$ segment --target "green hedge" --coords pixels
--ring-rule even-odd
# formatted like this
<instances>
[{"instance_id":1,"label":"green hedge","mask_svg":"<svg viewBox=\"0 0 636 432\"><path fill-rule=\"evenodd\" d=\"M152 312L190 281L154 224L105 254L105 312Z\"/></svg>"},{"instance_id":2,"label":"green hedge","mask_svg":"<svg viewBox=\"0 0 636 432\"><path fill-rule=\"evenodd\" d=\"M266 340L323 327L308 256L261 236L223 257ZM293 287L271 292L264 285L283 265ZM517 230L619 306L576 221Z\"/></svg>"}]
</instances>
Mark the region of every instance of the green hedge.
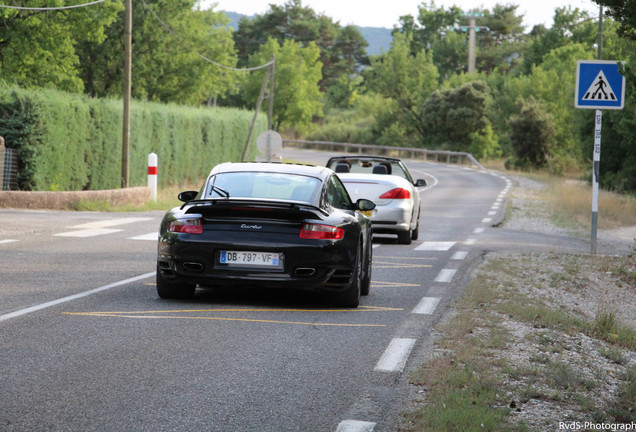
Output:
<instances>
[{"instance_id":1,"label":"green hedge","mask_svg":"<svg viewBox=\"0 0 636 432\"><path fill-rule=\"evenodd\" d=\"M18 183L21 190L94 190L119 188L121 181L122 102L118 100L98 99L51 90L26 90L11 86L0 86L0 135L6 138L6 146L17 149L20 168ZM239 161L254 113L234 109L216 108L196 108L134 101L131 106L131 130L129 164L131 186L146 185L148 153L155 152L159 157L159 185L199 182L213 166L221 162ZM251 159L255 154L255 137L266 129L266 121L262 117L257 120L249 155Z\"/></svg>"}]
</instances>

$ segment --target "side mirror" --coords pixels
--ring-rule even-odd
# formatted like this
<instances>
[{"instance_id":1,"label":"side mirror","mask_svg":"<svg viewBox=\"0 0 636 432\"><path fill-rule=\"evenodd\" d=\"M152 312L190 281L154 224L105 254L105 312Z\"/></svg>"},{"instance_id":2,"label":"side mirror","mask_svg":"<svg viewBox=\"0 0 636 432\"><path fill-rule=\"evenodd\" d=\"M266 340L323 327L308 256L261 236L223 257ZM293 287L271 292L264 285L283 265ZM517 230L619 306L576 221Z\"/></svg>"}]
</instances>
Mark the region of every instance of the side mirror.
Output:
<instances>
[{"instance_id":1,"label":"side mirror","mask_svg":"<svg viewBox=\"0 0 636 432\"><path fill-rule=\"evenodd\" d=\"M356 206L357 210L364 211L368 211L372 210L376 207L375 203L367 199L358 199L356 202Z\"/></svg>"},{"instance_id":2,"label":"side mirror","mask_svg":"<svg viewBox=\"0 0 636 432\"><path fill-rule=\"evenodd\" d=\"M198 194L198 192L196 191L185 191L180 193L179 192L178 199L183 202L188 202L194 200Z\"/></svg>"},{"instance_id":3,"label":"side mirror","mask_svg":"<svg viewBox=\"0 0 636 432\"><path fill-rule=\"evenodd\" d=\"M422 187L427 186L427 184L425 180L423 179L417 179L415 183L415 186L418 187Z\"/></svg>"}]
</instances>

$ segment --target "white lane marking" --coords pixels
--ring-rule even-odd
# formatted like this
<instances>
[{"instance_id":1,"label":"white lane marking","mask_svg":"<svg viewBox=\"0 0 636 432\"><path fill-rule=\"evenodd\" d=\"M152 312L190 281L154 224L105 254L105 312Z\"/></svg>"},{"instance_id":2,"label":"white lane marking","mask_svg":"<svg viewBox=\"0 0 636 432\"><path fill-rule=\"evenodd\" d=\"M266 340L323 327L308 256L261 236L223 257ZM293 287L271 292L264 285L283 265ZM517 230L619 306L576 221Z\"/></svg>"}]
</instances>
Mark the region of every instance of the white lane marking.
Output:
<instances>
[{"instance_id":1,"label":"white lane marking","mask_svg":"<svg viewBox=\"0 0 636 432\"><path fill-rule=\"evenodd\" d=\"M476 241L476 239L471 238L467 239L464 243L466 245L473 245Z\"/></svg>"},{"instance_id":2,"label":"white lane marking","mask_svg":"<svg viewBox=\"0 0 636 432\"><path fill-rule=\"evenodd\" d=\"M480 234L484 232L485 230L485 228L483 227L477 227L479 228L475 228L473 231L474 234Z\"/></svg>"},{"instance_id":3,"label":"white lane marking","mask_svg":"<svg viewBox=\"0 0 636 432\"><path fill-rule=\"evenodd\" d=\"M442 298L436 297L424 297L420 302L413 310L411 313L418 314L432 314L435 310Z\"/></svg>"},{"instance_id":4,"label":"white lane marking","mask_svg":"<svg viewBox=\"0 0 636 432\"><path fill-rule=\"evenodd\" d=\"M429 242L424 242L415 248L415 250L422 251L446 251L453 247L457 242L441 242L427 241Z\"/></svg>"},{"instance_id":5,"label":"white lane marking","mask_svg":"<svg viewBox=\"0 0 636 432\"><path fill-rule=\"evenodd\" d=\"M4 240L0 240L0 244L6 244L16 242L19 240L11 239L6 239Z\"/></svg>"},{"instance_id":6,"label":"white lane marking","mask_svg":"<svg viewBox=\"0 0 636 432\"><path fill-rule=\"evenodd\" d=\"M468 252L466 251L457 251L452 255L450 259L453 260L461 260L465 259L468 254Z\"/></svg>"},{"instance_id":7,"label":"white lane marking","mask_svg":"<svg viewBox=\"0 0 636 432\"><path fill-rule=\"evenodd\" d=\"M97 229L110 227L139 222L151 220L151 218L145 217L129 217L131 218L110 219L98 221L72 226L68 227L75 229Z\"/></svg>"},{"instance_id":8,"label":"white lane marking","mask_svg":"<svg viewBox=\"0 0 636 432\"><path fill-rule=\"evenodd\" d=\"M374 369L375 371L388 372L401 372L404 368L411 352L416 342L416 339L406 338L394 338L391 342L378 362Z\"/></svg>"},{"instance_id":9,"label":"white lane marking","mask_svg":"<svg viewBox=\"0 0 636 432\"><path fill-rule=\"evenodd\" d=\"M120 281L87 291L37 305L2 315L0 315L0 322L23 315L57 305L92 295L93 294L110 289L148 278L155 275L157 272L150 272L144 274Z\"/></svg>"},{"instance_id":10,"label":"white lane marking","mask_svg":"<svg viewBox=\"0 0 636 432\"><path fill-rule=\"evenodd\" d=\"M483 219L482 218L482 223L488 223L492 222L492 218L488 217Z\"/></svg>"},{"instance_id":11,"label":"white lane marking","mask_svg":"<svg viewBox=\"0 0 636 432\"><path fill-rule=\"evenodd\" d=\"M158 234L157 232L154 232L150 233L133 237L129 237L128 239L133 240L155 241L158 241Z\"/></svg>"},{"instance_id":12,"label":"white lane marking","mask_svg":"<svg viewBox=\"0 0 636 432\"><path fill-rule=\"evenodd\" d=\"M488 214L490 216L496 215L498 213L495 211L489 211Z\"/></svg>"},{"instance_id":13,"label":"white lane marking","mask_svg":"<svg viewBox=\"0 0 636 432\"><path fill-rule=\"evenodd\" d=\"M86 229L55 234L55 236L71 237L84 238L97 236L102 235L110 234L122 231L124 230L119 229L108 229L104 228L100 229L97 228L93 229Z\"/></svg>"},{"instance_id":14,"label":"white lane marking","mask_svg":"<svg viewBox=\"0 0 636 432\"><path fill-rule=\"evenodd\" d=\"M336 432L372 432L376 424L377 423L355 420L344 420L337 426Z\"/></svg>"},{"instance_id":15,"label":"white lane marking","mask_svg":"<svg viewBox=\"0 0 636 432\"><path fill-rule=\"evenodd\" d=\"M435 279L435 282L447 283L451 282L452 279L457 271L456 269L442 269L438 275Z\"/></svg>"},{"instance_id":16,"label":"white lane marking","mask_svg":"<svg viewBox=\"0 0 636 432\"><path fill-rule=\"evenodd\" d=\"M143 217L129 217L131 218L108 219L71 226L68 228L79 230L55 234L54 236L73 237L83 238L115 233L124 230L120 229L111 229L110 227L152 220L151 218Z\"/></svg>"}]
</instances>

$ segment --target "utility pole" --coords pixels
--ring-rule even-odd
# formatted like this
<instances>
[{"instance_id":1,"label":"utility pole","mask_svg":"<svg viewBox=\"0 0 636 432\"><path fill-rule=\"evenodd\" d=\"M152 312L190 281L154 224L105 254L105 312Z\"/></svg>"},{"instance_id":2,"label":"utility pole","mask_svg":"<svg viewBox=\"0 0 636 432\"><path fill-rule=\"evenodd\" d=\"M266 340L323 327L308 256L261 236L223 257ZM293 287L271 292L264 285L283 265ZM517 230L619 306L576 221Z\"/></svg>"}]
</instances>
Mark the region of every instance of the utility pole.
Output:
<instances>
[{"instance_id":1,"label":"utility pole","mask_svg":"<svg viewBox=\"0 0 636 432\"><path fill-rule=\"evenodd\" d=\"M468 73L471 74L475 73L476 69L476 32L483 31L481 30L487 31L491 30L485 26L476 26L476 19L484 16L484 14L479 12L470 12L468 13L463 13L461 14L469 19L469 26L467 27L463 26L459 28L463 31L468 31L469 38L468 55Z\"/></svg>"},{"instance_id":2,"label":"utility pole","mask_svg":"<svg viewBox=\"0 0 636 432\"><path fill-rule=\"evenodd\" d=\"M599 20L598 41L598 51L597 60L602 60L602 56L603 34L603 7L601 4L599 7Z\"/></svg>"},{"instance_id":3,"label":"utility pole","mask_svg":"<svg viewBox=\"0 0 636 432\"><path fill-rule=\"evenodd\" d=\"M122 152L121 188L127 188L129 185L129 164L130 132L130 102L131 98L132 50L132 0L125 0L125 19L124 42L125 46L124 77L123 114Z\"/></svg>"}]
</instances>

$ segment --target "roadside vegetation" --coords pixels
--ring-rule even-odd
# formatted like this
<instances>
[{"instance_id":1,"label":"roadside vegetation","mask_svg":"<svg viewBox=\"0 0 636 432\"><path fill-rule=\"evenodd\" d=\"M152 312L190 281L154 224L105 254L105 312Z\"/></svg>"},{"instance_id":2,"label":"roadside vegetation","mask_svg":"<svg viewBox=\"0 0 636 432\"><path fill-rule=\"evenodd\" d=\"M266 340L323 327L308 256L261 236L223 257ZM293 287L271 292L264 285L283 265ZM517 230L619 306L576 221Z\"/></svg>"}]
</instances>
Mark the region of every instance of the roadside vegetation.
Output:
<instances>
[{"instance_id":1,"label":"roadside vegetation","mask_svg":"<svg viewBox=\"0 0 636 432\"><path fill-rule=\"evenodd\" d=\"M627 256L606 256L538 254L489 255L474 276L462 297L454 304L449 318L436 329L435 346L430 358L410 377L417 396L416 409L404 414L401 432L430 431L530 431L559 430L559 423L630 424L636 420L636 254L636 239L631 253ZM515 188L512 196L533 202L527 207L538 210L531 216L548 225L569 219L567 229L576 231L588 223L581 215L590 213L588 185L537 175L545 187L533 193ZM606 213L598 220L609 219L608 226L635 225L636 203L619 195L609 195L605 200ZM507 220L518 216L522 208L508 208ZM569 203L556 205L561 199Z\"/></svg>"},{"instance_id":2,"label":"roadside vegetation","mask_svg":"<svg viewBox=\"0 0 636 432\"><path fill-rule=\"evenodd\" d=\"M573 99L577 60L591 60L599 56L599 18L573 7L555 8L551 26L524 27L519 7L509 3L468 10L421 2L417 16L404 15L394 27L390 46L378 55L367 55L367 42L354 25L343 25L296 0L270 6L263 14L243 18L231 28L228 16L214 6L206 10L198 0L146 0L133 3L133 100L207 108L215 106L253 110L263 85L267 70L260 67L276 59L271 125L285 137L470 152L481 161L504 159L506 169L542 170L559 176L591 167L594 111L574 108ZM0 10L0 42L4 85L38 92L48 88L110 101L121 99L123 82L122 36L124 19L124 0L110 0L75 10L44 11L7 8ZM636 97L636 19L628 1L594 0L606 10L602 27L602 58L626 61L623 72L627 79L624 110L607 110L603 117L602 188L619 192L636 192L636 104L628 102ZM19 153L21 168L28 174L35 159L49 155L53 163L70 154L81 163L92 152L60 136L49 136L43 146L36 142L25 142ZM131 131L155 137L161 147L175 147L169 157L191 153L189 139L176 139L171 132L180 126L160 121L148 126L133 118ZM467 12L479 16L474 73L468 73ZM99 188L95 183L78 182L84 174L55 170L61 176L50 181L51 188ZM0 135L5 136L24 114L0 103ZM221 147L238 146L239 140L215 126L201 141L231 140ZM107 131L115 131L108 142L115 150L121 118L115 115ZM50 130L65 130L64 115L58 121L52 113L45 123ZM133 143L131 159L141 166L145 156ZM14 129L6 146L13 147L23 131ZM202 128L192 125L188 131L196 136ZM120 175L112 168L111 181L117 183ZM38 146L56 151L40 154ZM23 191L34 184L21 182ZM35 105L46 105L47 95ZM102 145L87 138L88 145ZM143 183L138 177L131 185Z\"/></svg>"}]
</instances>

